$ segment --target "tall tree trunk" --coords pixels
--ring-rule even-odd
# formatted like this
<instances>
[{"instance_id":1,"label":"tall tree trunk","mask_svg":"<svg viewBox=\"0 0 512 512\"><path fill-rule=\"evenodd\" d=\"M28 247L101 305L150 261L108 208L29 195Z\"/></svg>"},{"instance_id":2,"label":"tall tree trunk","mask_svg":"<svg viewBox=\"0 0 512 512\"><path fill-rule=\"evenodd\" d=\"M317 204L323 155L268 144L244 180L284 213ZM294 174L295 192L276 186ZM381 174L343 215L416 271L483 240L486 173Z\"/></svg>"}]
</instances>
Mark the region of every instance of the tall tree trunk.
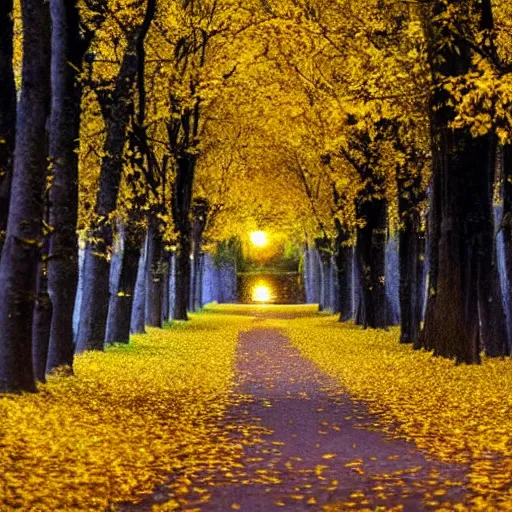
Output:
<instances>
[{"instance_id":1,"label":"tall tree trunk","mask_svg":"<svg viewBox=\"0 0 512 512\"><path fill-rule=\"evenodd\" d=\"M417 338L420 331L422 311L422 299L423 287L422 283L424 250L421 229L420 203L424 195L421 189L421 176L412 166L416 161L412 159L409 163L399 167L397 176L398 200L398 206L400 222L399 241L399 284L401 343L413 343ZM407 147L400 150L407 151Z\"/></svg>"},{"instance_id":2,"label":"tall tree trunk","mask_svg":"<svg viewBox=\"0 0 512 512\"><path fill-rule=\"evenodd\" d=\"M339 304L340 314L339 321L344 322L349 320L353 317L352 296L352 247L347 245L351 238L349 233L344 229L339 220L336 220L336 224L337 236L335 246L336 276L338 281Z\"/></svg>"},{"instance_id":3,"label":"tall tree trunk","mask_svg":"<svg viewBox=\"0 0 512 512\"><path fill-rule=\"evenodd\" d=\"M80 121L82 88L79 79L83 56L87 47L80 39L80 22L76 1L50 0L50 6L52 25L52 108L50 124L50 155L53 181L49 192L50 202L50 223L52 230L50 237L50 254L48 264L48 285L52 306L52 313L47 371L64 366L72 370L74 346L73 335L73 312L78 282L78 240L76 230L78 211L78 144Z\"/></svg>"},{"instance_id":4,"label":"tall tree trunk","mask_svg":"<svg viewBox=\"0 0 512 512\"><path fill-rule=\"evenodd\" d=\"M0 13L0 142L0 178L0 254L4 243L5 233L7 226L14 156L14 149L16 125L16 93L13 68L13 0L5 0Z\"/></svg>"},{"instance_id":5,"label":"tall tree trunk","mask_svg":"<svg viewBox=\"0 0 512 512\"><path fill-rule=\"evenodd\" d=\"M188 304L188 312L195 312L196 285L196 273L197 267L195 259L196 258L195 251L192 243L192 251L190 269L190 290Z\"/></svg>"},{"instance_id":6,"label":"tall tree trunk","mask_svg":"<svg viewBox=\"0 0 512 512\"><path fill-rule=\"evenodd\" d=\"M328 298L329 286L329 266L331 254L330 255L331 247L331 241L325 236L315 238L315 247L317 252L318 260L319 288L319 311L321 312L329 309L329 302Z\"/></svg>"},{"instance_id":7,"label":"tall tree trunk","mask_svg":"<svg viewBox=\"0 0 512 512\"><path fill-rule=\"evenodd\" d=\"M37 381L42 382L46 382L46 368L47 364L49 347L52 313L52 303L48 291L47 266L47 251L45 251L38 266L37 287L37 296L34 311L34 315L32 329L32 353L34 376Z\"/></svg>"},{"instance_id":8,"label":"tall tree trunk","mask_svg":"<svg viewBox=\"0 0 512 512\"><path fill-rule=\"evenodd\" d=\"M18 110L15 157L11 198L5 243L0 264L0 288L2 295L0 303L0 392L36 391L32 365L32 323L39 250L42 243L43 191L45 183L47 160L46 144L40 143L47 139L46 126L50 105L50 79L48 71L50 64L50 25L48 4L40 0L24 0L22 7L23 29L23 65L21 98Z\"/></svg>"},{"instance_id":9,"label":"tall tree trunk","mask_svg":"<svg viewBox=\"0 0 512 512\"><path fill-rule=\"evenodd\" d=\"M192 242L192 272L190 300L190 311L197 311L202 308L201 301L202 273L202 250L203 234L206 227L208 212L208 203L206 199L199 198L194 200L191 209L192 220L191 224Z\"/></svg>"},{"instance_id":10,"label":"tall tree trunk","mask_svg":"<svg viewBox=\"0 0 512 512\"><path fill-rule=\"evenodd\" d=\"M439 214L436 219L439 224L439 243L437 256L439 265L435 303L432 316L427 319L430 323L426 345L433 347L436 355L453 358L459 363L480 363L481 339L491 355L498 355L507 344L502 340L506 335L500 299L496 297L496 279L494 245L492 241L492 210L489 173L494 171L492 162L495 149L492 135L473 137L467 128L453 129L450 124L456 114L444 86L445 77L456 77L467 73L471 68L471 50L466 41L450 32L442 16L452 1L446 2L440 0L431 6L425 5L425 26L430 48L433 76L435 87L431 105L433 141L434 172L438 175L433 184L439 188ZM503 331L496 341L488 337L494 332L489 324L503 320ZM491 299L497 311L491 313L486 307L480 308L482 301ZM483 279L490 279L490 286L483 286ZM451 44L446 44L447 38L451 39ZM469 9L469 5L458 7Z\"/></svg>"},{"instance_id":11,"label":"tall tree trunk","mask_svg":"<svg viewBox=\"0 0 512 512\"><path fill-rule=\"evenodd\" d=\"M139 229L130 224L125 227L124 234L124 248L121 255L121 269L118 288L115 296L111 298L109 310L110 323L106 339L106 343L129 343L130 335L130 329L135 291L139 262L141 254L141 246L143 242L143 236Z\"/></svg>"},{"instance_id":12,"label":"tall tree trunk","mask_svg":"<svg viewBox=\"0 0 512 512\"><path fill-rule=\"evenodd\" d=\"M502 148L503 162L503 183L502 187L503 201L503 212L501 226L503 237L505 260L505 269L509 300L506 305L509 318L512 318L512 228L512 145L508 144Z\"/></svg>"},{"instance_id":13,"label":"tall tree trunk","mask_svg":"<svg viewBox=\"0 0 512 512\"><path fill-rule=\"evenodd\" d=\"M104 350L104 346L109 298L109 277L110 263L108 254L112 243L112 227L108 216L116 209L123 164L123 154L126 132L133 101L132 88L137 72L137 59L133 52L134 41L130 41L122 62L112 99L99 100L109 103L103 107L107 133L104 149L105 155L102 160L99 185L95 210L96 217L87 243L84 266L84 279L82 303L76 349L77 354L88 350Z\"/></svg>"},{"instance_id":14,"label":"tall tree trunk","mask_svg":"<svg viewBox=\"0 0 512 512\"><path fill-rule=\"evenodd\" d=\"M176 255L173 251L169 257L169 299L168 320L174 319L175 294L175 289L176 267Z\"/></svg>"},{"instance_id":15,"label":"tall tree trunk","mask_svg":"<svg viewBox=\"0 0 512 512\"><path fill-rule=\"evenodd\" d=\"M197 311L201 310L204 304L203 299L203 293L204 271L204 253L201 251L198 257L197 269L196 290L196 295L195 310Z\"/></svg>"},{"instance_id":16,"label":"tall tree trunk","mask_svg":"<svg viewBox=\"0 0 512 512\"><path fill-rule=\"evenodd\" d=\"M142 247L141 255L138 264L136 282L133 302L130 329L132 334L145 334L145 309L146 293L147 261L147 243L145 242Z\"/></svg>"},{"instance_id":17,"label":"tall tree trunk","mask_svg":"<svg viewBox=\"0 0 512 512\"><path fill-rule=\"evenodd\" d=\"M164 252L162 234L159 228L159 222L154 216L150 222L148 234L148 249L147 256L148 260L147 273L148 271L146 284L147 288L146 299L146 324L152 327L162 328L163 286L163 277L162 268L164 264L163 258Z\"/></svg>"},{"instance_id":18,"label":"tall tree trunk","mask_svg":"<svg viewBox=\"0 0 512 512\"><path fill-rule=\"evenodd\" d=\"M179 246L177 249L175 259L175 283L174 306L174 320L188 320L187 309L190 290L190 239L185 235L179 235Z\"/></svg>"},{"instance_id":19,"label":"tall tree trunk","mask_svg":"<svg viewBox=\"0 0 512 512\"><path fill-rule=\"evenodd\" d=\"M407 214L402 221L402 225L399 236L400 292L401 343L413 343L419 332L421 319L420 306L421 308L419 289L421 286L419 280L421 277L418 272L418 262L420 258L420 239L419 235L420 223L419 213L416 210Z\"/></svg>"},{"instance_id":20,"label":"tall tree trunk","mask_svg":"<svg viewBox=\"0 0 512 512\"><path fill-rule=\"evenodd\" d=\"M387 204L385 199L371 198L363 199L358 208L358 216L367 223L362 227L358 228L357 235L356 249L358 276L360 291L359 312L355 321L365 328L387 328L387 303L385 289L385 256L387 232Z\"/></svg>"},{"instance_id":21,"label":"tall tree trunk","mask_svg":"<svg viewBox=\"0 0 512 512\"><path fill-rule=\"evenodd\" d=\"M163 265L162 270L163 274L162 277L163 281L162 286L162 323L169 321L170 297L170 284L171 262L171 256L170 252L164 249L163 254Z\"/></svg>"},{"instance_id":22,"label":"tall tree trunk","mask_svg":"<svg viewBox=\"0 0 512 512\"><path fill-rule=\"evenodd\" d=\"M194 155L188 155L178 158L177 165L177 172L172 197L172 206L174 222L178 233L178 245L176 253L175 295L174 312L174 320L188 320L187 312L190 293L190 258L192 245L191 234L191 224L190 217L192 201L192 191L194 179L196 159Z\"/></svg>"},{"instance_id":23,"label":"tall tree trunk","mask_svg":"<svg viewBox=\"0 0 512 512\"><path fill-rule=\"evenodd\" d=\"M468 205L469 212L476 207L479 213L478 217L475 221L476 240L479 249L478 278L478 309L480 321L480 333L482 346L489 357L501 357L505 355L509 355L506 319L500 286L497 258L497 247L495 235L494 211L493 202L497 147L497 139L493 133L473 140L474 149L471 153L471 162L477 170L475 178L469 183L470 191Z\"/></svg>"},{"instance_id":24,"label":"tall tree trunk","mask_svg":"<svg viewBox=\"0 0 512 512\"><path fill-rule=\"evenodd\" d=\"M439 268L439 246L441 227L439 219L441 208L441 199L440 194L441 190L439 182L440 178L439 168L440 164L434 153L433 168L433 175L430 193L430 207L428 216L427 235L426 242L427 246L425 252L428 257L428 264L427 281L424 285L427 287L426 294L425 316L423 322L423 327L417 335L413 343L413 348L416 350L424 349L429 351L433 350L432 341L434 337L435 322L436 298Z\"/></svg>"}]
</instances>

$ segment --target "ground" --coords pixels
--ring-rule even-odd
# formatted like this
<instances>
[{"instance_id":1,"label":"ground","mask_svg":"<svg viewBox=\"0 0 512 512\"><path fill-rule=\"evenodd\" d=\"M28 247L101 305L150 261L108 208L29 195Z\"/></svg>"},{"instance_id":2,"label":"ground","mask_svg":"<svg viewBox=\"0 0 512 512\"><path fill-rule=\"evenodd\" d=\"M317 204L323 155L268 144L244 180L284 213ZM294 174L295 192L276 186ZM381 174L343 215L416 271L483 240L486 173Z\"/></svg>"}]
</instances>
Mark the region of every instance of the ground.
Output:
<instances>
[{"instance_id":1,"label":"ground","mask_svg":"<svg viewBox=\"0 0 512 512\"><path fill-rule=\"evenodd\" d=\"M192 317L190 323L179 323L135 337L131 345L111 347L105 354L86 354L77 358L75 378L56 376L36 394L0 398L0 510L56 510L186 511L360 510L512 510L509 486L512 479L509 427L512 419L510 361L486 361L480 368L460 367L399 344L397 331L364 331L350 324L340 325L334 317L317 314L312 307L216 306Z\"/></svg>"}]
</instances>

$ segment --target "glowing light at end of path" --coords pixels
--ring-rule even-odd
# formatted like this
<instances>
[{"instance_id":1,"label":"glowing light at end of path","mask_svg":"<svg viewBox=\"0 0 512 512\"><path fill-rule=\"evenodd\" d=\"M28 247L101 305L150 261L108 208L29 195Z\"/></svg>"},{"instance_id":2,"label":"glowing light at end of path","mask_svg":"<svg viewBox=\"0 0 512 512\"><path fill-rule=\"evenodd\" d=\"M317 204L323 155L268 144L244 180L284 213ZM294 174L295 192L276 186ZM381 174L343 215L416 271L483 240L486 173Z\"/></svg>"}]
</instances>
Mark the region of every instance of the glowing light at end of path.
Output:
<instances>
[{"instance_id":1,"label":"glowing light at end of path","mask_svg":"<svg viewBox=\"0 0 512 512\"><path fill-rule=\"evenodd\" d=\"M267 245L268 243L268 238L266 233L262 231L257 231L251 233L250 237L252 244L258 247L263 247Z\"/></svg>"},{"instance_id":2,"label":"glowing light at end of path","mask_svg":"<svg viewBox=\"0 0 512 512\"><path fill-rule=\"evenodd\" d=\"M265 303L270 301L271 297L271 292L269 287L264 285L258 285L253 289L252 299L254 302Z\"/></svg>"}]
</instances>

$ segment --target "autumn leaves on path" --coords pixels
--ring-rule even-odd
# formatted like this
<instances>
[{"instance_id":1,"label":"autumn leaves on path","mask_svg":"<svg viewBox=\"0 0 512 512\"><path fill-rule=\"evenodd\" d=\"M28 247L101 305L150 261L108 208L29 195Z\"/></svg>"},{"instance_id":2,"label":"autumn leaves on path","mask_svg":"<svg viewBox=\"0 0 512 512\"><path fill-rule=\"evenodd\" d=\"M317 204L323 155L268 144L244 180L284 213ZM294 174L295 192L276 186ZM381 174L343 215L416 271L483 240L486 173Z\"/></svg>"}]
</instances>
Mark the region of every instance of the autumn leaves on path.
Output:
<instances>
[{"instance_id":1,"label":"autumn leaves on path","mask_svg":"<svg viewBox=\"0 0 512 512\"><path fill-rule=\"evenodd\" d=\"M257 328L240 335L237 359L237 391L242 396L227 414L226 423L232 431L233 443L238 441L245 447L239 473L223 474L221 481L210 480L210 499L199 508L206 511L236 510L249 511L294 510L438 510L441 501L445 510L457 510L452 505L464 503L464 468L428 460L409 442L388 439L372 425L374 418L364 411L364 406L353 403L332 379L321 373L313 363L302 356L278 330Z\"/></svg>"}]
</instances>

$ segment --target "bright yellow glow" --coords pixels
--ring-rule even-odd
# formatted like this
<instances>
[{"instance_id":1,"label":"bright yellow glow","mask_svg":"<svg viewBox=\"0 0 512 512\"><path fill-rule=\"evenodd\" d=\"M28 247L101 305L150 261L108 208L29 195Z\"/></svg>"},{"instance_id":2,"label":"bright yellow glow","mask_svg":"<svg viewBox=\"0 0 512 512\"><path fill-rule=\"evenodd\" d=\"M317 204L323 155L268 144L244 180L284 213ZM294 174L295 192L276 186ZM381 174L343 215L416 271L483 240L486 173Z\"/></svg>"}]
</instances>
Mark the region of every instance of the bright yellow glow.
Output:
<instances>
[{"instance_id":1,"label":"bright yellow glow","mask_svg":"<svg viewBox=\"0 0 512 512\"><path fill-rule=\"evenodd\" d=\"M255 302L260 302L262 303L269 302L271 298L271 292L269 287L265 285L258 285L253 289L252 300Z\"/></svg>"},{"instance_id":2,"label":"bright yellow glow","mask_svg":"<svg viewBox=\"0 0 512 512\"><path fill-rule=\"evenodd\" d=\"M268 240L267 235L265 232L261 231L255 231L257 232L252 232L250 236L252 244L258 247L263 247L267 245L268 244Z\"/></svg>"}]
</instances>

